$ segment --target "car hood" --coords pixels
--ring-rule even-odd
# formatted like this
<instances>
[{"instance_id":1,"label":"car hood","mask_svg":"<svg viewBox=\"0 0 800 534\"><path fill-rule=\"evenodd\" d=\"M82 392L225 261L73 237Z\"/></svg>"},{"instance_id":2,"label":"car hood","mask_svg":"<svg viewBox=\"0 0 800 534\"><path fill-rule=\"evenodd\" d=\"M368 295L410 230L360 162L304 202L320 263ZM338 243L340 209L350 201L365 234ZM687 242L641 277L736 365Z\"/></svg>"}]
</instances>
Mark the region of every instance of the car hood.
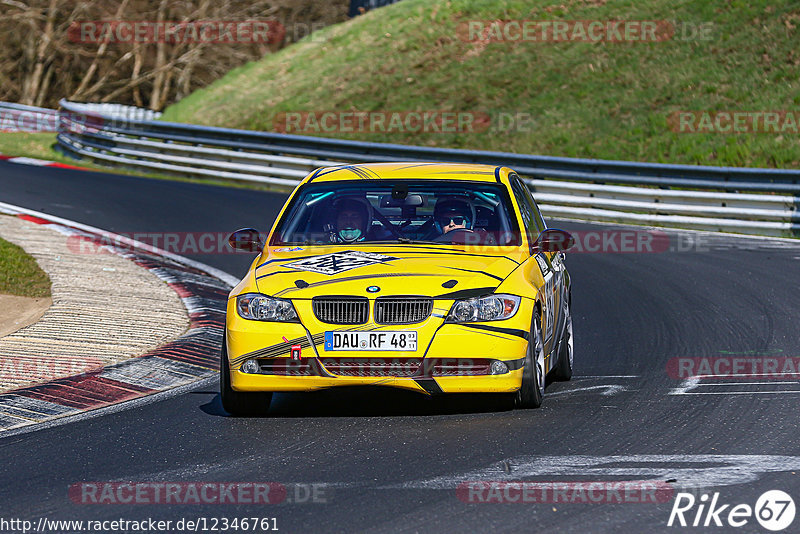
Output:
<instances>
[{"instance_id":1,"label":"car hood","mask_svg":"<svg viewBox=\"0 0 800 534\"><path fill-rule=\"evenodd\" d=\"M396 295L417 295L441 298L464 298L492 292L524 260L519 253L490 253L431 246L425 247L347 248L343 247L287 248L271 250L262 260L255 273L259 292L273 296L294 299L309 299L316 296L331 295L365 296L371 298Z\"/></svg>"}]
</instances>

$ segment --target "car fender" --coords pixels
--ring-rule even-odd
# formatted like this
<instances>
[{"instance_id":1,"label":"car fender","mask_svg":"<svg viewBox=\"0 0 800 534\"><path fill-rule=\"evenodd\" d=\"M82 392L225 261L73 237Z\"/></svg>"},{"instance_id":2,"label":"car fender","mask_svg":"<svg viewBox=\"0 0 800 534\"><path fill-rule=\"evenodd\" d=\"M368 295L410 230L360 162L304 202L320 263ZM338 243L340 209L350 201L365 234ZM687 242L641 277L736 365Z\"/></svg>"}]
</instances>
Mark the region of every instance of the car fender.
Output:
<instances>
[{"instance_id":1,"label":"car fender","mask_svg":"<svg viewBox=\"0 0 800 534\"><path fill-rule=\"evenodd\" d=\"M533 257L530 257L509 274L497 288L494 293L501 293L517 295L526 298L536 299L545 282L538 264Z\"/></svg>"},{"instance_id":2,"label":"car fender","mask_svg":"<svg viewBox=\"0 0 800 534\"><path fill-rule=\"evenodd\" d=\"M229 294L229 299L244 293L253 292L258 292L256 277L256 270L255 269L263 254L259 253L253 260L249 268L245 277L233 288Z\"/></svg>"}]
</instances>

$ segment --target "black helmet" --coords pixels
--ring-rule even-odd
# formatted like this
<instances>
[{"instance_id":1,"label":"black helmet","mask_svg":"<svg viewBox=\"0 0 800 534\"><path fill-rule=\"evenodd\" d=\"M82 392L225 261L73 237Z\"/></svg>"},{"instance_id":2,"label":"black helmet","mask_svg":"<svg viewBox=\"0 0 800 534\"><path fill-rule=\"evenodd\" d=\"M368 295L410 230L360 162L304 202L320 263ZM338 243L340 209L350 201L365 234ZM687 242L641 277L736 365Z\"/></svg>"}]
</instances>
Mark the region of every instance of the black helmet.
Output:
<instances>
[{"instance_id":1,"label":"black helmet","mask_svg":"<svg viewBox=\"0 0 800 534\"><path fill-rule=\"evenodd\" d=\"M434 223L436 228L439 232L443 232L443 226L449 223L449 218L459 216L464 217L464 225L466 229L472 229L476 218L474 205L466 196L447 196L437 200L434 209ZM447 216L448 220L442 224L442 220L446 218Z\"/></svg>"}]
</instances>

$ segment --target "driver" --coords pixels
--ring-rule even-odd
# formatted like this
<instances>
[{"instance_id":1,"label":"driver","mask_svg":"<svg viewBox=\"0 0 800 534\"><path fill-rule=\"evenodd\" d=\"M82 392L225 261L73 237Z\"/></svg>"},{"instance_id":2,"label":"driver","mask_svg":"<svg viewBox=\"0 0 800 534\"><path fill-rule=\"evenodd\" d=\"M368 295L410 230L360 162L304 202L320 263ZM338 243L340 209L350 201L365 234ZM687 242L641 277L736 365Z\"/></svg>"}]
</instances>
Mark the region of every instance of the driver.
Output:
<instances>
[{"instance_id":1,"label":"driver","mask_svg":"<svg viewBox=\"0 0 800 534\"><path fill-rule=\"evenodd\" d=\"M356 197L342 197L333 201L331 206L332 214L335 218L335 227L329 223L326 228L330 235L330 243L350 243L364 241L372 222L371 207L365 199Z\"/></svg>"},{"instance_id":2,"label":"driver","mask_svg":"<svg viewBox=\"0 0 800 534\"><path fill-rule=\"evenodd\" d=\"M457 229L461 229L468 232L472 232L475 219L475 209L471 201L465 197L443 197L437 201L434 210L434 224L436 229L443 235Z\"/></svg>"}]
</instances>

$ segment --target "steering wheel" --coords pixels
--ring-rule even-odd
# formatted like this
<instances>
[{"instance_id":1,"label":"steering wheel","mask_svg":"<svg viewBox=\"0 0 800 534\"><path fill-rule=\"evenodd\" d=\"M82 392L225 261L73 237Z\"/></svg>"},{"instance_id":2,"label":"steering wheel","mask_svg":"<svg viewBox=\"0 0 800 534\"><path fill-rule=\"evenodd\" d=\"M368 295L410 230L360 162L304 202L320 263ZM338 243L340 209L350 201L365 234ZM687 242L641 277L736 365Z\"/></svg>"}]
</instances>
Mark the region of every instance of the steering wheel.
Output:
<instances>
[{"instance_id":1,"label":"steering wheel","mask_svg":"<svg viewBox=\"0 0 800 534\"><path fill-rule=\"evenodd\" d=\"M433 239L434 242L446 242L464 244L467 238L467 234L473 233L473 231L465 228L456 228L447 233L442 234Z\"/></svg>"}]
</instances>

